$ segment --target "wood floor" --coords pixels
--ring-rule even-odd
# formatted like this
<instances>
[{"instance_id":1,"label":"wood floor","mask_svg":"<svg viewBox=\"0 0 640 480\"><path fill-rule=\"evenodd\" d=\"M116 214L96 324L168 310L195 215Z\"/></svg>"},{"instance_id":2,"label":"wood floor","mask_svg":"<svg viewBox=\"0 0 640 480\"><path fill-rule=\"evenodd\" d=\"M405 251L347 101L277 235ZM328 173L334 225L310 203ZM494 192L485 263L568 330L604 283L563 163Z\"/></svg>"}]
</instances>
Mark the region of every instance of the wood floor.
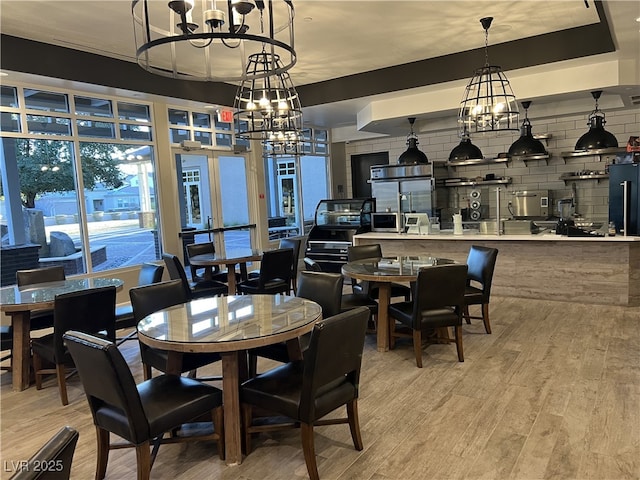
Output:
<instances>
[{"instance_id":1,"label":"wood floor","mask_svg":"<svg viewBox=\"0 0 640 480\"><path fill-rule=\"evenodd\" d=\"M395 350L384 353L376 352L374 336L368 336L364 352L359 409L364 451L355 452L346 424L316 428L316 450L321 479L356 479L636 479L640 478L640 309L493 297L491 307L493 335L485 335L481 320L463 327L465 363L458 363L454 345L428 345L423 354L424 369L416 368L411 344L400 341ZM95 435L88 407L77 376L69 380L69 405L62 408L53 380L41 392L33 388L17 393L11 392L10 373L1 374L1 478L9 478L10 463L26 459L64 424L79 429L80 437L73 464L72 479L93 479L95 464ZM253 451L240 466L228 467L218 458L214 443L192 443L162 446L152 471L152 479L199 479L285 480L307 478L298 430L255 436ZM133 450L111 451L107 479L135 479L135 455ZM126 342L122 348L138 381L142 380L137 342Z\"/></svg>"}]
</instances>

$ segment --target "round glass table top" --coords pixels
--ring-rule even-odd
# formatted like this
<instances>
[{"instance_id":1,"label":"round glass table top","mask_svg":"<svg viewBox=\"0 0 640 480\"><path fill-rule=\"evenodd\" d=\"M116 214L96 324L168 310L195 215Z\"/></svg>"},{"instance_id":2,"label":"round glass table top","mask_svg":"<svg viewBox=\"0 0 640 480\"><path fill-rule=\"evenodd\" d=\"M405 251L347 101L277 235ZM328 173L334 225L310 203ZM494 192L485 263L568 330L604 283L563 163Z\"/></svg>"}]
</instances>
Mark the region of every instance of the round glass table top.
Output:
<instances>
[{"instance_id":1,"label":"round glass table top","mask_svg":"<svg viewBox=\"0 0 640 480\"><path fill-rule=\"evenodd\" d=\"M431 256L391 256L387 257L364 259L350 262L342 266L342 273L347 276L353 277L359 279L377 281L408 281L415 280L420 269L440 265L455 264L453 260Z\"/></svg>"},{"instance_id":2,"label":"round glass table top","mask_svg":"<svg viewBox=\"0 0 640 480\"><path fill-rule=\"evenodd\" d=\"M255 261L260 260L262 256L262 252L258 249L242 248L233 248L226 251L224 255L217 252L214 254L209 253L196 255L190 258L190 263L197 265L203 265L222 264L226 262L230 262L237 263L245 261Z\"/></svg>"},{"instance_id":3,"label":"round glass table top","mask_svg":"<svg viewBox=\"0 0 640 480\"><path fill-rule=\"evenodd\" d=\"M114 286L119 289L125 284L122 280L115 278L85 278L83 279L69 279L62 281L49 282L29 285L20 287L16 285L4 287L0 289L0 302L4 310L17 306L24 306L46 304L53 304L56 295L89 289L110 286Z\"/></svg>"},{"instance_id":4,"label":"round glass table top","mask_svg":"<svg viewBox=\"0 0 640 480\"><path fill-rule=\"evenodd\" d=\"M316 303L302 298L283 295L240 295L203 298L193 300L187 303L161 310L146 317L138 323L138 332L142 342L154 345L160 342L190 345L199 350L197 345L212 345L211 351L226 351L248 348L262 344L266 344L298 336L299 330L310 331L314 323L322 318L322 308ZM241 346L233 344L242 342Z\"/></svg>"}]
</instances>

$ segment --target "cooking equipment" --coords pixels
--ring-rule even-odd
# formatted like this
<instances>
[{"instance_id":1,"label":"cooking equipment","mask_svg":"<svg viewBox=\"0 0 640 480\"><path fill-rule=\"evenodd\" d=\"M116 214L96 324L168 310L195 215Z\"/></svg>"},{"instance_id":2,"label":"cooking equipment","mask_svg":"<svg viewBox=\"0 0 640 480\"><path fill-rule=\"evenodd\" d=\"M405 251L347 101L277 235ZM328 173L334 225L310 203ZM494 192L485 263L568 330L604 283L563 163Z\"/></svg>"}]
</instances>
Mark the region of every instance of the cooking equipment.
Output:
<instances>
[{"instance_id":1,"label":"cooking equipment","mask_svg":"<svg viewBox=\"0 0 640 480\"><path fill-rule=\"evenodd\" d=\"M609 166L609 220L615 223L616 232L628 235L640 235L640 164L636 163L629 163L627 164L614 164Z\"/></svg>"},{"instance_id":2,"label":"cooking equipment","mask_svg":"<svg viewBox=\"0 0 640 480\"><path fill-rule=\"evenodd\" d=\"M421 212L426 213L430 216L434 216L435 194L435 181L433 177L433 164L418 164L414 165L377 165L370 168L372 195L375 199L378 213L388 211L402 213Z\"/></svg>"},{"instance_id":3,"label":"cooking equipment","mask_svg":"<svg viewBox=\"0 0 640 480\"><path fill-rule=\"evenodd\" d=\"M537 232L537 228L531 220L520 220L508 219L503 222L503 231L505 235L526 235Z\"/></svg>"},{"instance_id":4,"label":"cooking equipment","mask_svg":"<svg viewBox=\"0 0 640 480\"><path fill-rule=\"evenodd\" d=\"M515 219L528 219L533 218L544 219L549 216L549 190L527 190L525 191L514 191L513 194L512 209L511 213Z\"/></svg>"},{"instance_id":5,"label":"cooking equipment","mask_svg":"<svg viewBox=\"0 0 640 480\"><path fill-rule=\"evenodd\" d=\"M381 232L392 232L397 233L401 232L403 227L402 220L402 214L395 212L376 212L372 214L372 231Z\"/></svg>"}]
</instances>

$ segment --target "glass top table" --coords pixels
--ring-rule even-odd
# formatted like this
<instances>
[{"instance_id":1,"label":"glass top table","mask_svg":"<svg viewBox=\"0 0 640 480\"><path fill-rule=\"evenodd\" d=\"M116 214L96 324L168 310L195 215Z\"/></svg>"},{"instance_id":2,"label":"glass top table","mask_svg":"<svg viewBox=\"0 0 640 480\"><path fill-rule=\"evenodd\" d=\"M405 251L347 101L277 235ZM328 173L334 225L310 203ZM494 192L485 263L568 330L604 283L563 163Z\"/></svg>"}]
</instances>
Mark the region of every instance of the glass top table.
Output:
<instances>
[{"instance_id":1,"label":"glass top table","mask_svg":"<svg viewBox=\"0 0 640 480\"><path fill-rule=\"evenodd\" d=\"M236 285L235 266L240 263L241 278L246 281L247 275L247 270L246 266L247 262L261 261L262 253L260 250L247 248L236 248L227 250L225 254L216 253L214 254L205 254L195 255L189 259L190 264L195 266L208 267L219 265L225 265L227 269L227 274L228 292L232 295L236 293ZM211 277L211 269L207 268L205 275Z\"/></svg>"},{"instance_id":2,"label":"glass top table","mask_svg":"<svg viewBox=\"0 0 640 480\"><path fill-rule=\"evenodd\" d=\"M0 288L0 310L10 316L13 332L12 365L12 375L13 391L20 391L26 389L30 382L30 323L31 311L40 310L53 310L56 295L95 288L110 286L115 286L117 290L122 290L124 283L121 279L113 278L75 278L61 281L42 283L19 287L15 285Z\"/></svg>"},{"instance_id":3,"label":"glass top table","mask_svg":"<svg viewBox=\"0 0 640 480\"><path fill-rule=\"evenodd\" d=\"M290 352L301 358L298 338L313 329L314 323L322 318L322 308L316 303L302 298L283 295L232 295L198 299L153 313L140 321L138 325L138 335L139 341L152 347L168 351L167 372L179 374L183 352L219 352L222 357L225 451L225 461L230 465L242 463L239 383L246 378L246 349L286 341ZM243 353L245 360L242 371L240 358Z\"/></svg>"},{"instance_id":4,"label":"glass top table","mask_svg":"<svg viewBox=\"0 0 640 480\"><path fill-rule=\"evenodd\" d=\"M387 257L365 259L349 262L342 266L342 275L362 281L375 282L379 289L378 300L379 304L378 308L377 345L378 351L388 351L389 347L390 324L388 314L388 307L390 303L391 284L397 282L411 282L416 281L419 269L440 265L455 264L453 260L432 256L391 256Z\"/></svg>"}]
</instances>

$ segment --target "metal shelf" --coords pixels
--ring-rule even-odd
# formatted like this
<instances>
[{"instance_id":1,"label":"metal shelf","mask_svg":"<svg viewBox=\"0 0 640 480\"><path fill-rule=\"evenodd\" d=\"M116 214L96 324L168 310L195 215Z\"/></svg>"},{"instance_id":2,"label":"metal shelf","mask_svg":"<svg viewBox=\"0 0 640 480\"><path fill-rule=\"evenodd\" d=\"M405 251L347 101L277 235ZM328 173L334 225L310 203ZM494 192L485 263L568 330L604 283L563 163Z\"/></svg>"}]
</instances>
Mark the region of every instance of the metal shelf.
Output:
<instances>
[{"instance_id":1,"label":"metal shelf","mask_svg":"<svg viewBox=\"0 0 640 480\"><path fill-rule=\"evenodd\" d=\"M443 185L445 187L451 187L470 186L487 185L506 184L510 184L512 180L511 177L504 177L506 178L492 180L470 181L451 182L449 183L444 182Z\"/></svg>"},{"instance_id":2,"label":"metal shelf","mask_svg":"<svg viewBox=\"0 0 640 480\"><path fill-rule=\"evenodd\" d=\"M472 159L449 162L449 161L444 164L449 167L465 166L480 165L500 163L506 163L510 161L510 157L498 157L496 158L492 158Z\"/></svg>"},{"instance_id":3,"label":"metal shelf","mask_svg":"<svg viewBox=\"0 0 640 480\"><path fill-rule=\"evenodd\" d=\"M596 156L600 157L603 155L613 155L621 153L627 153L625 148L608 148L578 151L562 152L561 155L564 159L571 158L591 156Z\"/></svg>"},{"instance_id":4,"label":"metal shelf","mask_svg":"<svg viewBox=\"0 0 640 480\"><path fill-rule=\"evenodd\" d=\"M551 158L551 155L547 153L547 154L524 155L520 156L512 156L511 159L514 160L522 160L527 166L527 162L532 161L534 161L545 160L548 165L548 159Z\"/></svg>"},{"instance_id":5,"label":"metal shelf","mask_svg":"<svg viewBox=\"0 0 640 480\"><path fill-rule=\"evenodd\" d=\"M610 175L606 174L593 174L591 175L563 175L559 178L565 182L570 181L596 180L599 182L603 179L608 179Z\"/></svg>"}]
</instances>

